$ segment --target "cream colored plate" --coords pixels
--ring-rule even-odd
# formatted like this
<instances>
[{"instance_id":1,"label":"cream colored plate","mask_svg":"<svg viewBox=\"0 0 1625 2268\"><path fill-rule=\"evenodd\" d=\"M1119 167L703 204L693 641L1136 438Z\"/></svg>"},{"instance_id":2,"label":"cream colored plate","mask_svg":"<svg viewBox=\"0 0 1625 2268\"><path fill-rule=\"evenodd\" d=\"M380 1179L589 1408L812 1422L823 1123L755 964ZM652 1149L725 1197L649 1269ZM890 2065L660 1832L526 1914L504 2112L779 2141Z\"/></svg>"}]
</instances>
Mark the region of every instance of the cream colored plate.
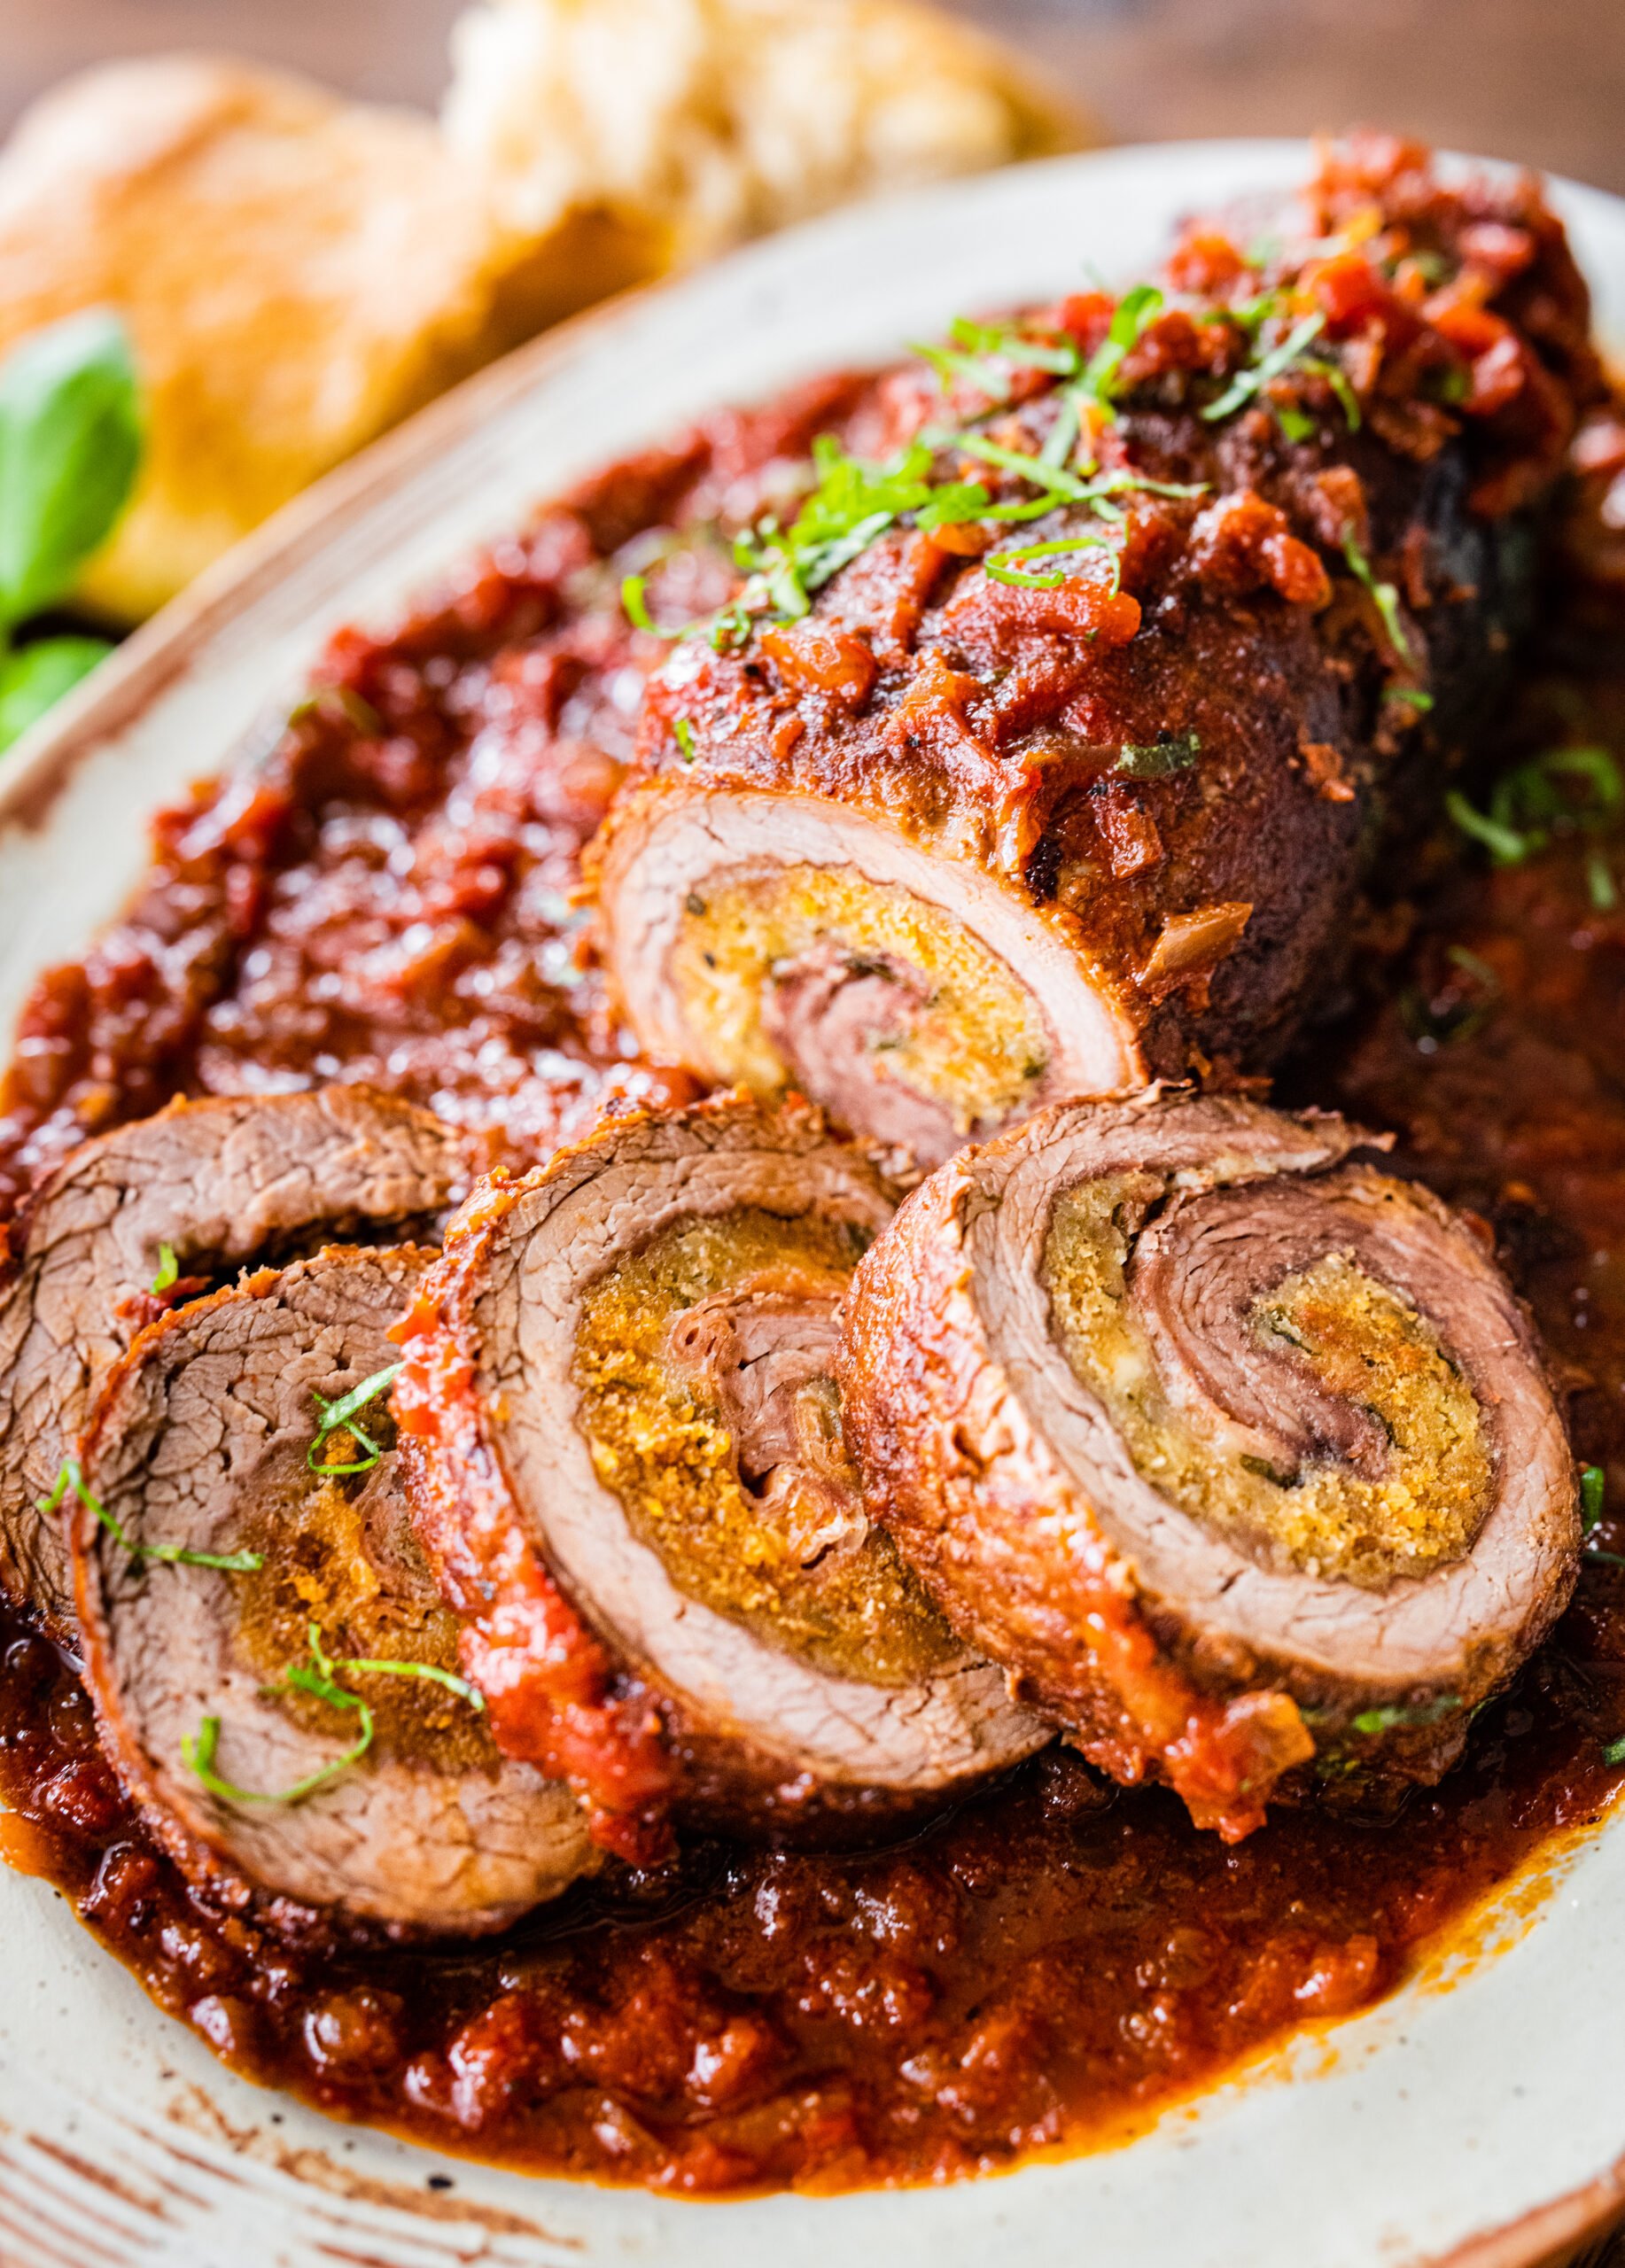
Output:
<instances>
[{"instance_id":1,"label":"cream colored plate","mask_svg":"<svg viewBox=\"0 0 1625 2268\"><path fill-rule=\"evenodd\" d=\"M336 2124L226 2074L185 2029L163 2018L40 1882L0 1875L0 2261L5 2268L323 2268L634 2263L665 2268L1408 2268L1498 2229L1472 2268L1524 2268L1625 2199L1604 2177L1625 2149L1625 1976L1615 1934L1625 1900L1625 1822L1618 1819L1569 1854L1547 1886L1501 1902L1503 1949L1475 1961L1449 1990L1435 1977L1178 2113L1131 2146L942 2191L705 2205L499 2173ZM882 359L952 317L1074 287L1090 265L1120 276L1154 261L1182 210L1302 176L1301 146L1212 143L1095 153L869 208L780 237L700 276L587 318L474 381L296 505L144 633L0 768L0 1030L43 965L79 950L140 874L145 817L287 701L325 633L348 618L381 618L574 475L665 433L692 414L841 362ZM1574 187L1559 191L1613 338L1625 338L1625 203Z\"/></svg>"}]
</instances>

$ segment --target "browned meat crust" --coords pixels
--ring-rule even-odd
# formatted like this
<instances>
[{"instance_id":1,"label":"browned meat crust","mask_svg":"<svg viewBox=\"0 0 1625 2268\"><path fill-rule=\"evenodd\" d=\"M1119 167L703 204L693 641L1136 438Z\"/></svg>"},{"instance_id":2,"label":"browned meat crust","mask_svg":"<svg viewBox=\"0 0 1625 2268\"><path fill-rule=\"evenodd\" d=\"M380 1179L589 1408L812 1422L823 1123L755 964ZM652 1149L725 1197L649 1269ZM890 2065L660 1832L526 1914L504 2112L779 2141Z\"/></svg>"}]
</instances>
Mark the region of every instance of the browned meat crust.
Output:
<instances>
[{"instance_id":1,"label":"browned meat crust","mask_svg":"<svg viewBox=\"0 0 1625 2268\"><path fill-rule=\"evenodd\" d=\"M1471 1712L1526 1659L1567 1603L1579 1541L1574 1463L1523 1312L1473 1234L1427 1192L1346 1161L1359 1135L1335 1118L1291 1118L1237 1101L1147 1096L1128 1103L1062 1106L948 1163L914 1193L858 1270L841 1376L848 1429L864 1472L867 1500L965 1638L1018 1672L1022 1689L1069 1728L1085 1754L1121 1780L1165 1779L1202 1822L1237 1837L1258 1824L1278 1779L1315 1756L1320 1777L1381 1773L1432 1781L1459 1752ZM1470 1391L1488 1448L1488 1500L1466 1547L1373 1586L1289 1560L1266 1536L1240 1536L1184 1509L1136 1464L1118 1418L1069 1358L1047 1248L1061 1195L1093 1187L1111 1192L1126 1258L1116 1301L1145 1330L1163 1395L1242 1467L1269 1476L1287 1511L1312 1466L1360 1472L1384 1453L1360 1399L1330 1392L1291 1346L1259 1329L1256 1301L1317 1261L1342 1254L1411 1305L1436 1335L1442 1363Z\"/></svg>"},{"instance_id":2,"label":"browned meat crust","mask_svg":"<svg viewBox=\"0 0 1625 2268\"><path fill-rule=\"evenodd\" d=\"M10 1235L13 1263L0 1281L0 1585L61 1632L73 1627L65 1535L35 1508L54 1489L64 1457L74 1449L98 1384L142 1324L247 1262L280 1255L319 1228L326 1237L366 1226L418 1223L447 1207L467 1186L468 1158L462 1138L424 1111L360 1088L334 1087L312 1092L183 1103L82 1146L41 1184ZM175 1255L176 1277L156 1293L164 1246Z\"/></svg>"},{"instance_id":3,"label":"browned meat crust","mask_svg":"<svg viewBox=\"0 0 1625 2268\"><path fill-rule=\"evenodd\" d=\"M1035 1720L1008 1701L999 1673L966 1654L940 1626L942 1661L907 1683L834 1673L680 1584L594 1461L574 1368L584 1294L621 1260L672 1227L755 1208L784 1221L844 1222L872 1234L890 1219L895 1197L867 1160L828 1135L815 1114L726 1101L685 1113L621 1120L526 1178L475 1192L412 1321L398 1405L413 1445L408 1463L422 1538L449 1598L472 1619L463 1663L489 1697L497 1736L509 1751L571 1769L610 1829L632 1808L616 1782L616 1730L644 1743L644 1776L631 1775L646 1820L666 1806L739 1828L841 1837L887 1821L1019 1759L1048 1737ZM785 1403L830 1349L828 1321L792 1292L775 1291L719 1307L703 1301L673 1323L675 1359L699 1375L726 1367L734 1464L769 1518L806 1456ZM811 1550L851 1548L853 1512L827 1473L812 1472L812 1503L797 1503L793 1516L819 1526ZM544 1643L525 1646L539 1568L595 1634L586 1647L560 1631L554 1592ZM611 1713L606 1727L574 1731L560 1705L559 1661L571 1662L566 1692ZM645 1753L650 1709L658 1737L653 1761Z\"/></svg>"},{"instance_id":4,"label":"browned meat crust","mask_svg":"<svg viewBox=\"0 0 1625 2268\"><path fill-rule=\"evenodd\" d=\"M1333 159L1309 195L1310 245L1256 269L1212 223L1192 228L1169 267L1169 296L1124 357L1091 439L1110 519L1061 492L1015 531L967 507L962 524L911 526L906 513L815 594L810 616L683 641L649 687L637 774L618 799L595 854L609 966L644 1045L714 1076L728 1068L715 1027L676 990L671 961L684 915L720 877L837 863L945 906L1014 968L1039 1000L1048 1036L1020 1109L1216 1063L1267 1067L1334 987L1363 882L1497 690L1529 596L1529 514L1549 493L1580 411L1600 393L1585 291L1559 225L1528 180L1444 189L1413 148L1363 144ZM837 931L772 970L774 1038L789 1077L856 1131L902 1144L929 1163L1018 1114L1007 1108L955 1125L887 1059L931 975ZM851 446L880 459L925 435L936 480L978 481L996 507L1036 500L1042 481L1010 469L1041 454L1068 409L1065 381L1021 368L997 416L984 382L960 375L946 392L918 366L886 380ZM1028 349L1098 359L1115 307L1096 292L1023 319ZM1313 329L1297 360L1259 379L1246 330L1270 296ZM1070 537L1091 548L1030 560L1014 582L986 569L989 553Z\"/></svg>"},{"instance_id":5,"label":"browned meat crust","mask_svg":"<svg viewBox=\"0 0 1625 2268\"><path fill-rule=\"evenodd\" d=\"M356 1737L355 1711L307 1699L299 1714L276 1689L283 1660L260 1659L244 1633L287 1585L294 1595L269 1641L307 1668L307 1617L330 1658L352 1653L359 1613L366 1658L424 1660L424 1632L445 1651L448 1620L415 1544L392 1448L361 1475L320 1482L307 1469L321 1396L336 1401L399 1358L387 1334L435 1255L403 1248L331 1251L192 1304L144 1330L111 1376L87 1440L85 1482L136 1551L79 1504L72 1535L87 1679L107 1749L172 1856L218 1899L278 1900L342 1918L424 1930L471 1932L497 1929L565 1887L595 1860L579 1806L566 1787L500 1757L469 1704L427 1680L338 1673L377 1713L378 1734L368 1753L299 1800L228 1801L209 1790L183 1756L209 1717L221 1727L214 1770L229 1784L272 1798L330 1767ZM239 1573L139 1556L159 1544L218 1556L248 1553L265 1567ZM346 1436L338 1462L359 1455Z\"/></svg>"}]
</instances>

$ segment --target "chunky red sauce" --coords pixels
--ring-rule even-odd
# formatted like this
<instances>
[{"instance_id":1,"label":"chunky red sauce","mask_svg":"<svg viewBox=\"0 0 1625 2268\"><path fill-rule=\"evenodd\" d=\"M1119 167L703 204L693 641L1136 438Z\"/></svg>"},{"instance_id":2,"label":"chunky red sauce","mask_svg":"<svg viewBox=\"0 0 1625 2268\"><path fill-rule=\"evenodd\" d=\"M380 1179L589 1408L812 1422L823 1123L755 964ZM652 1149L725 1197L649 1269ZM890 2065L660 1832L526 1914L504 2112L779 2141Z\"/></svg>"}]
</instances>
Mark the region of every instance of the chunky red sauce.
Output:
<instances>
[{"instance_id":1,"label":"chunky red sauce","mask_svg":"<svg viewBox=\"0 0 1625 2268\"><path fill-rule=\"evenodd\" d=\"M570 1784L587 1808L593 1840L639 1867L670 1857L673 1841L665 1814L673 1776L659 1716L645 1687L618 1668L566 1602L523 1533L503 1479L483 1434L472 1366L444 1326L432 1293L425 1291L394 1330L406 1355L393 1400L404 1458L410 1461L415 1525L443 1594L465 1616L461 1665L478 1687L502 1751ZM478 1191L447 1228L443 1270L459 1272L477 1256L490 1223L510 1202L509 1184L499 1179Z\"/></svg>"},{"instance_id":2,"label":"chunky red sauce","mask_svg":"<svg viewBox=\"0 0 1625 2268\"><path fill-rule=\"evenodd\" d=\"M61 1656L14 1616L0 1625L0 1848L51 1878L155 1998L238 2068L338 2112L524 2165L700 2191L946 2179L1092 2134L1200 2085L1306 2019L1350 2012L1394 1986L1429 1938L1561 1829L1598 1818L1616 1783L1601 1748L1625 1728L1625 1573L1596 1561L1558 1634L1512 1693L1478 1720L1465 1766L1391 1817L1287 1814L1229 1848L1161 1791L1119 1792L1057 1751L906 1843L863 1856L781 1855L693 1842L669 1866L612 1874L492 1943L422 1948L335 1946L207 1910L142 1832L98 1752L89 1704ZM640 463L559 509L390 639L338 638L315 696L259 762L156 823L154 869L127 920L36 991L0 1129L0 1214L73 1142L175 1095L363 1077L490 1132L492 1154L525 1164L618 1094L684 1093L685 1080L634 1060L609 1020L571 903L579 852L604 809L656 642L626 628L614 588L649 548L640 529L745 516L791 454L855 398L838 384ZM1625 841L1585 836L1487 881L1479 855L1442 852L1429 911L1384 913L1381 967L1414 922L1401 974L1295 1068L1287 1090L1396 1128L1411 1163L1491 1220L1572 1385L1580 1453L1608 1467L1611 1505L1625 1505ZM1531 689L1523 745L1593 739L1625 754L1625 684L1571 673ZM699 612L726 579L699 535L663 566ZM1617 905L1595 878L1598 850L1618 860ZM1625 1525L1605 1520L1596 1541L1625 1550Z\"/></svg>"}]
</instances>

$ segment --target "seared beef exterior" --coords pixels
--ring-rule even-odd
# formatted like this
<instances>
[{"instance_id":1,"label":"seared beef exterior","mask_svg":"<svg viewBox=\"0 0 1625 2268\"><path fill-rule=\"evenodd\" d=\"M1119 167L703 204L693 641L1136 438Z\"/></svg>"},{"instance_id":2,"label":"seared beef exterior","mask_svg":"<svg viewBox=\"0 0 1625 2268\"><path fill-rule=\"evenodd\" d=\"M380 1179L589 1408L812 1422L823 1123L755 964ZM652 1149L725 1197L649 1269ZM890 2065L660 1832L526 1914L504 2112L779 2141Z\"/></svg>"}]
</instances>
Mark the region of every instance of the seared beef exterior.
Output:
<instances>
[{"instance_id":1,"label":"seared beef exterior","mask_svg":"<svg viewBox=\"0 0 1625 2268\"><path fill-rule=\"evenodd\" d=\"M1553 1624L1573 1588L1579 1542L1575 1465L1523 1312L1475 1235L1427 1192L1349 1159L1359 1136L1335 1117L1290 1118L1238 1100L1150 1095L1126 1103L1061 1106L949 1162L913 1194L857 1271L840 1373L848 1431L865 1477L866 1498L965 1639L1005 1664L1091 1759L1124 1782L1161 1778L1180 1792L1196 1820L1235 1838L1257 1825L1277 1782L1310 1763L1325 1783L1436 1778L1460 1751L1472 1710L1514 1672Z\"/></svg>"},{"instance_id":2,"label":"seared beef exterior","mask_svg":"<svg viewBox=\"0 0 1625 2268\"><path fill-rule=\"evenodd\" d=\"M343 1429L319 1442L320 1401L337 1402L399 1359L388 1334L434 1255L402 1249L331 1250L191 1305L145 1329L112 1374L87 1441L86 1485L123 1537L80 1504L73 1540L87 1679L107 1749L172 1855L219 1900L259 1899L412 1930L475 1932L498 1928L562 1890L596 1861L579 1806L566 1788L499 1755L470 1701L430 1677L357 1668L360 1660L455 1668L455 1633L414 1541L380 1399L354 1417L381 1454ZM377 1728L366 1752L295 1800L287 1792L323 1772L357 1740L360 1710L285 1682L286 1673L316 1670L319 1647L327 1682L369 1705ZM152 1557L156 1546L261 1559L260 1568L232 1571ZM218 1732L200 1760L237 1798L212 1790L184 1754L213 1719Z\"/></svg>"},{"instance_id":3,"label":"seared beef exterior","mask_svg":"<svg viewBox=\"0 0 1625 2268\"><path fill-rule=\"evenodd\" d=\"M1212 1062L1266 1067L1335 989L1365 878L1443 781L1466 728L1493 705L1531 593L1532 531L1582 409L1600 394L1584 288L1559 226L1528 178L1442 186L1414 148L1369 141L1333 155L1290 241L1259 248L1216 223L1192 227L1169 265L1162 297L1084 294L987 333L886 380L847 439L866 462L828 457L799 535L758 530L740 611L675 645L646 695L640 763L595 850L607 962L643 1046L715 1078L798 1086L856 1132L898 1145L928 1165L1050 1100L1125 1090ZM967 1017L1000 976L1015 984L983 1037L966 1040Z\"/></svg>"},{"instance_id":4,"label":"seared beef exterior","mask_svg":"<svg viewBox=\"0 0 1625 2268\"><path fill-rule=\"evenodd\" d=\"M312 1092L183 1103L83 1146L43 1183L11 1232L12 1262L0 1285L0 1582L19 1603L31 1604L58 1633L71 1629L71 1595L63 1530L35 1509L55 1488L64 1458L74 1451L97 1385L141 1324L247 1262L284 1255L290 1245L363 1228L422 1221L446 1208L466 1186L467 1166L458 1137L426 1112L360 1089L334 1087ZM164 1284L163 1247L175 1257L174 1279Z\"/></svg>"},{"instance_id":5,"label":"seared beef exterior","mask_svg":"<svg viewBox=\"0 0 1625 2268\"><path fill-rule=\"evenodd\" d=\"M820 1383L834 1355L833 1306L860 1246L890 1220L895 1198L874 1169L799 1107L769 1115L734 1100L685 1113L610 1122L595 1138L520 1181L480 1187L447 1234L447 1253L407 1327L408 1365L395 1394L421 1536L450 1602L470 1619L462 1657L507 1751L568 1774L594 1803L603 1838L637 1855L658 1847L667 1810L775 1832L851 1833L936 1799L1042 1745L1047 1731L1007 1697L1002 1676L961 1647L864 1520L836 1430L819 1435ZM612 1340L592 1375L610 1379L593 1417L582 1354L592 1304L641 1257L766 1236L769 1250L724 1293L658 1313L659 1374L651 1386L618 1388ZM775 1262L777 1244L832 1232L852 1240L838 1278ZM821 1643L792 1635L802 1591L820 1580L850 1585ZM889 1597L916 1631L919 1670L884 1667L894 1629L875 1604ZM677 1457L691 1458L698 1538L663 1526L686 1482ZM706 1560L708 1525L744 1544ZM630 1414L618 1448L600 1431L618 1407ZM635 1461L649 1425L674 1445Z\"/></svg>"}]
</instances>

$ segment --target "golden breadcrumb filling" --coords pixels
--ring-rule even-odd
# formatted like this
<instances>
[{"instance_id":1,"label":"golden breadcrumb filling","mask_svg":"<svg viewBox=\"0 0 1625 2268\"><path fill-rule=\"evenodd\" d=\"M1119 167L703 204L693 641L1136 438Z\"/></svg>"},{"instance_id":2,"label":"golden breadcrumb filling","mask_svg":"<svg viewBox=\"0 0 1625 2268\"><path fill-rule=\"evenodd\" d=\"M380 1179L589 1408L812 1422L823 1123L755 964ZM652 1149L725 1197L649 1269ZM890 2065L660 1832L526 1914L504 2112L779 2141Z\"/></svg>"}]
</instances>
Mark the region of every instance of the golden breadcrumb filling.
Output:
<instances>
[{"instance_id":1,"label":"golden breadcrumb filling","mask_svg":"<svg viewBox=\"0 0 1625 2268\"><path fill-rule=\"evenodd\" d=\"M774 1042L764 1014L775 982L822 947L844 954L859 976L872 963L890 962L919 975L927 990L921 1001L898 1000L897 1017L869 1041L877 1076L894 1078L945 1108L961 1134L992 1126L1033 1102L1050 1046L1038 1004L1005 962L952 916L895 885L876 883L850 866L789 866L762 875L720 879L688 898L673 959L673 981L688 1028L702 1037L716 1076L772 1096L797 1079Z\"/></svg>"},{"instance_id":2,"label":"golden breadcrumb filling","mask_svg":"<svg viewBox=\"0 0 1625 2268\"><path fill-rule=\"evenodd\" d=\"M1284 1279L1252 1307L1250 1327L1286 1363L1308 1363L1321 1389L1374 1419L1384 1444L1380 1477L1369 1478L1330 1455L1287 1471L1227 1441L1225 1412L1202 1419L1170 1395L1124 1280L1134 1223L1159 1186L1147 1177L1129 1175L1079 1185L1058 1200L1046 1240L1042 1272L1066 1353L1078 1378L1100 1398L1140 1477L1195 1519L1264 1565L1286 1562L1300 1573L1378 1589L1459 1558L1469 1549L1490 1503L1494 1475L1481 1410L1469 1386L1422 1315L1348 1255L1333 1253Z\"/></svg>"},{"instance_id":3,"label":"golden breadcrumb filling","mask_svg":"<svg viewBox=\"0 0 1625 2268\"><path fill-rule=\"evenodd\" d=\"M300 1463L284 1501L248 1524L243 1543L265 1557L260 1571L231 1578L238 1602L237 1651L290 1717L309 1734L347 1746L359 1734L357 1713L278 1682L288 1667L310 1666L309 1626L317 1624L324 1652L338 1664L355 1659L420 1663L458 1674L458 1618L439 1603L408 1522L392 1510L385 1516L362 1475L323 1480L309 1475ZM337 1683L367 1700L377 1728L362 1765L408 1759L447 1773L501 1767L484 1715L454 1692L430 1680L338 1667L333 1672ZM332 1436L332 1461L356 1455L348 1434ZM378 1440L389 1418L369 1412L369 1431Z\"/></svg>"},{"instance_id":4,"label":"golden breadcrumb filling","mask_svg":"<svg viewBox=\"0 0 1625 2268\"><path fill-rule=\"evenodd\" d=\"M748 1208L680 1221L615 1264L584 1297L573 1374L581 1394L581 1422L600 1480L621 1500L634 1534L656 1551L679 1589L821 1670L877 1685L909 1684L956 1656L956 1643L882 1532L865 1529L857 1512L855 1477L844 1459L836 1390L828 1379L812 1379L800 1389L799 1419L815 1441L828 1487L799 1485L794 1471L760 1494L745 1485L719 1398L672 1351L673 1324L698 1302L789 1289L799 1299L838 1301L868 1239L857 1226L810 1216L790 1218ZM849 1533L841 1536L844 1496Z\"/></svg>"}]
</instances>

